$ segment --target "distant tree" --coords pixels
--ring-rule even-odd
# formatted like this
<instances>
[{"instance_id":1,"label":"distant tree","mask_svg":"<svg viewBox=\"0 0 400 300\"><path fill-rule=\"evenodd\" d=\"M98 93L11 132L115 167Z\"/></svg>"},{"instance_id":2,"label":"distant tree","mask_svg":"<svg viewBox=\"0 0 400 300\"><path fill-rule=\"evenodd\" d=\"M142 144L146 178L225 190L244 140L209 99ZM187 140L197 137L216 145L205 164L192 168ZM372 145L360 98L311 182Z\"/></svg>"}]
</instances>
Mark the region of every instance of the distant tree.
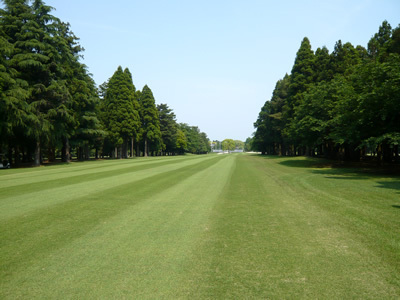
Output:
<instances>
[{"instance_id":1,"label":"distant tree","mask_svg":"<svg viewBox=\"0 0 400 300\"><path fill-rule=\"evenodd\" d=\"M155 152L159 151L162 147L162 136L160 128L160 122L158 112L153 94L150 88L146 84L140 94L138 101L140 106L141 130L141 138L144 146L143 150L144 156L148 156L150 149Z\"/></svg>"},{"instance_id":2,"label":"distant tree","mask_svg":"<svg viewBox=\"0 0 400 300\"><path fill-rule=\"evenodd\" d=\"M214 149L217 150L222 150L222 146L221 141L215 140L214 141L213 139L212 144L214 144Z\"/></svg>"},{"instance_id":3,"label":"distant tree","mask_svg":"<svg viewBox=\"0 0 400 300\"><path fill-rule=\"evenodd\" d=\"M252 138L250 137L248 137L244 143L244 151L248 152L253 150L252 145Z\"/></svg>"},{"instance_id":4,"label":"distant tree","mask_svg":"<svg viewBox=\"0 0 400 300\"><path fill-rule=\"evenodd\" d=\"M222 148L223 150L227 150L231 151L235 150L235 141L232 139L224 139L222 142Z\"/></svg>"},{"instance_id":5,"label":"distant tree","mask_svg":"<svg viewBox=\"0 0 400 300\"><path fill-rule=\"evenodd\" d=\"M177 130L176 139L176 148L179 154L183 154L186 150L187 152L187 139L185 134L182 130L178 128Z\"/></svg>"},{"instance_id":6,"label":"distant tree","mask_svg":"<svg viewBox=\"0 0 400 300\"><path fill-rule=\"evenodd\" d=\"M270 117L272 113L272 108L271 101L266 101L261 110L258 117L256 122L253 124L256 129L253 139L252 145L255 150L260 152L265 155L266 153L271 154L273 147L273 137L272 118Z\"/></svg>"},{"instance_id":7,"label":"distant tree","mask_svg":"<svg viewBox=\"0 0 400 300\"><path fill-rule=\"evenodd\" d=\"M244 148L244 142L239 140L234 140L235 144L235 149L243 150Z\"/></svg>"},{"instance_id":8,"label":"distant tree","mask_svg":"<svg viewBox=\"0 0 400 300\"><path fill-rule=\"evenodd\" d=\"M168 106L167 104L158 104L157 107L159 116L160 124L161 135L162 139L163 149L165 153L174 153L176 150L177 137L177 133L178 127L177 126L176 117L172 110Z\"/></svg>"},{"instance_id":9,"label":"distant tree","mask_svg":"<svg viewBox=\"0 0 400 300\"><path fill-rule=\"evenodd\" d=\"M200 129L196 126L189 126L188 124L184 123L180 123L179 125L179 129L183 132L186 138L187 144L187 146L186 151L190 153L197 154L204 154L210 151L211 151L211 149L209 141L206 134L200 131Z\"/></svg>"}]
</instances>

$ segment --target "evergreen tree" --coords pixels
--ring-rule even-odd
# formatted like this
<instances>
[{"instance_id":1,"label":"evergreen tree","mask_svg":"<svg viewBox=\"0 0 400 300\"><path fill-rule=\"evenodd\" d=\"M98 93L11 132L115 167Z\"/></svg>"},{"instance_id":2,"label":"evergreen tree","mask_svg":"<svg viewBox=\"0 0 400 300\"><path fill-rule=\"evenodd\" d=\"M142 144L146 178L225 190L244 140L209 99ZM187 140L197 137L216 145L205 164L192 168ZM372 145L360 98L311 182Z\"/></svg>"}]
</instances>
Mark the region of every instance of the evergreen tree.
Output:
<instances>
[{"instance_id":1,"label":"evergreen tree","mask_svg":"<svg viewBox=\"0 0 400 300\"><path fill-rule=\"evenodd\" d=\"M296 57L288 85L277 82L271 101L267 101L263 107L255 124L256 131L253 140L253 149L272 154L276 151L277 136L283 132L283 141L280 145L288 142L295 143L300 153L318 154L333 158L357 160L368 150L376 152L379 161L390 162L399 158L400 128L399 86L400 62L400 27L393 30L385 20L368 44L368 51L361 46L354 47L351 43L342 44L340 40L335 44L335 48L330 56L326 48L318 48L314 57L307 39L304 39ZM289 153L295 154L293 144Z\"/></svg>"},{"instance_id":2,"label":"evergreen tree","mask_svg":"<svg viewBox=\"0 0 400 300\"><path fill-rule=\"evenodd\" d=\"M283 110L283 117L287 125L284 130L285 136L294 144L292 147L292 153L295 153L296 144L300 143L295 133L296 124L293 118L295 107L301 103L303 97L303 93L309 88L312 83L315 76L313 69L315 62L315 57L309 40L306 36L302 42L300 47L296 55L296 58L291 72L290 79L287 102Z\"/></svg>"},{"instance_id":3,"label":"evergreen tree","mask_svg":"<svg viewBox=\"0 0 400 300\"><path fill-rule=\"evenodd\" d=\"M136 137L140 126L140 121L137 101L135 98L135 88L132 82L132 76L128 69L123 70L120 65L114 74L107 83L107 88L104 99L103 107L104 111L103 120L109 138L115 148L114 157L126 158L130 142L132 137Z\"/></svg>"},{"instance_id":4,"label":"evergreen tree","mask_svg":"<svg viewBox=\"0 0 400 300\"><path fill-rule=\"evenodd\" d=\"M160 104L156 106L158 111L160 122L160 127L163 146L164 153L171 153L175 152L176 148L177 130L178 130L177 126L176 117L172 110L168 106L167 104Z\"/></svg>"},{"instance_id":5,"label":"evergreen tree","mask_svg":"<svg viewBox=\"0 0 400 300\"><path fill-rule=\"evenodd\" d=\"M40 0L36 0L30 7L27 1L13 1L5 1L5 9L1 11L2 32L3 36L12 47L12 51L7 58L7 67L12 70L18 86L24 88L26 92L25 100L23 105L25 114L25 118L23 131L24 140L31 140L35 146L35 165L40 164L41 143L54 144L57 138L65 133L68 126L62 125L73 123L73 117L68 105L71 100L66 83L65 66L75 58L63 33L65 33L64 25L61 21L50 14L52 8L46 5ZM16 157L20 156L17 149L15 149Z\"/></svg>"},{"instance_id":6,"label":"evergreen tree","mask_svg":"<svg viewBox=\"0 0 400 300\"><path fill-rule=\"evenodd\" d=\"M341 74L348 75L353 69L351 68L357 65L362 62L361 56L362 52L361 48L355 48L352 44L348 42L343 45L340 39L335 45L334 50L332 53L332 65L333 71L335 75Z\"/></svg>"},{"instance_id":7,"label":"evergreen tree","mask_svg":"<svg viewBox=\"0 0 400 300\"><path fill-rule=\"evenodd\" d=\"M372 37L368 43L368 53L372 59L384 60L387 56L389 51L392 46L392 38L391 40L392 33L392 29L390 24L385 20L379 28L379 31Z\"/></svg>"},{"instance_id":8,"label":"evergreen tree","mask_svg":"<svg viewBox=\"0 0 400 300\"><path fill-rule=\"evenodd\" d=\"M329 51L325 46L317 49L315 53L315 61L314 72L315 76L314 78L314 82L329 81L333 78L334 72L332 61L331 57L329 53Z\"/></svg>"},{"instance_id":9,"label":"evergreen tree","mask_svg":"<svg viewBox=\"0 0 400 300\"><path fill-rule=\"evenodd\" d=\"M162 140L161 136L160 123L158 112L155 104L155 100L151 90L146 84L141 92L138 100L140 108L141 130L141 138L143 142L144 148L144 156L148 156L149 152L149 149L156 152L161 149L162 145Z\"/></svg>"},{"instance_id":10,"label":"evergreen tree","mask_svg":"<svg viewBox=\"0 0 400 300\"><path fill-rule=\"evenodd\" d=\"M80 160L89 158L89 150L94 147L96 150L96 158L98 158L98 151L101 146L102 139L106 134L98 116L100 115L100 100L97 93L93 79L88 75L83 65L80 65L80 69L78 68L75 69L73 78L70 80L68 85L73 101L72 107L76 121L74 129L70 135L64 137L62 150L63 154L63 160L68 161L70 155L69 152L69 140L71 140L71 144L77 148L77 156Z\"/></svg>"}]
</instances>

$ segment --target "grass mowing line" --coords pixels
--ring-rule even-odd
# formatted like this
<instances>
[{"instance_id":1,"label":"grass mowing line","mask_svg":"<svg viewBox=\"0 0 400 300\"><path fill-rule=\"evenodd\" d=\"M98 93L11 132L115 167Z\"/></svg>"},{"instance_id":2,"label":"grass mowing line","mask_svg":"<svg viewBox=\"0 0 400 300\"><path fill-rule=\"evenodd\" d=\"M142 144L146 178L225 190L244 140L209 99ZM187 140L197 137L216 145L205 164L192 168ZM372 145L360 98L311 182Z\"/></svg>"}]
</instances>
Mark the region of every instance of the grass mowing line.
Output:
<instances>
[{"instance_id":1,"label":"grass mowing line","mask_svg":"<svg viewBox=\"0 0 400 300\"><path fill-rule=\"evenodd\" d=\"M180 162L176 160L164 160L150 163L129 164L112 166L87 170L82 170L79 172L58 174L56 178L54 174L41 176L33 182L30 180L19 181L15 180L13 185L1 189L2 194L8 197L16 196L22 193L32 193L38 191L42 191L46 189L52 189L75 184L78 182L86 182L90 185L90 181L111 177L118 175L118 176L129 173L136 172L152 168L171 164L176 164Z\"/></svg>"},{"instance_id":2,"label":"grass mowing line","mask_svg":"<svg viewBox=\"0 0 400 300\"><path fill-rule=\"evenodd\" d=\"M53 205L63 202L68 201L84 196L89 196L94 190L100 192L116 186L130 183L165 172L178 170L180 168L198 163L200 159L194 159L191 158L171 164L166 164L161 159L159 167L157 163L153 168L136 171L134 172L135 168L133 168L133 172L125 174L119 174L115 171L116 175L97 179L93 178L88 182L77 179L76 183L69 182L69 185L52 188L47 188L43 187L42 190L32 192L30 193L20 189L20 194L11 196L3 193L3 198L0 203L0 219L23 215L31 211ZM213 159L216 156L203 156L200 161Z\"/></svg>"},{"instance_id":3,"label":"grass mowing line","mask_svg":"<svg viewBox=\"0 0 400 300\"><path fill-rule=\"evenodd\" d=\"M304 195L304 201L316 206L325 211L329 211L331 216L335 218L337 225L345 225L358 235L362 240L366 248L376 249L376 245L386 245L387 254L380 257L385 260L387 265L395 266L400 271L400 249L398 239L393 238L397 234L393 232L393 228L400 228L400 218L396 215L396 211L392 209L393 205L399 198L396 192L400 188L399 177L369 172L362 170L346 168L319 168L311 167L320 161L302 158L292 159L282 158L276 161L282 170L289 174L300 170L303 174L298 176L292 176L292 184L287 185L292 188L293 192ZM289 173L286 167L291 167Z\"/></svg>"},{"instance_id":4,"label":"grass mowing line","mask_svg":"<svg viewBox=\"0 0 400 300\"><path fill-rule=\"evenodd\" d=\"M305 175L304 180L315 180L314 176L308 176L310 170L306 168L295 169L279 164L280 160L269 160L253 156L239 156L232 178L215 210L211 219L210 230L204 234L204 244L198 250L201 268L192 272L197 288L193 289L192 296L196 298L244 298L296 298L397 298L400 294L399 267L385 260L385 256L398 256L400 252L387 247L388 241L372 248L365 244L365 236L371 237L369 232L358 233L348 224L342 224L338 220L333 207L329 209L321 208L319 203L326 201L325 197L313 192L309 192L307 187L297 184L299 176ZM392 233L396 232L395 226L398 222L392 209ZM325 190L329 181L323 180L315 187ZM396 239L397 246L400 239L398 235ZM291 187L284 190L285 184ZM368 196L360 193L360 197Z\"/></svg>"},{"instance_id":5,"label":"grass mowing line","mask_svg":"<svg viewBox=\"0 0 400 300\"><path fill-rule=\"evenodd\" d=\"M23 265L24 259L28 261L34 259L38 255L42 255L61 245L71 239L75 239L79 236L98 224L99 220L110 217L129 207L134 205L143 200L157 188L162 190L172 186L184 178L215 163L217 160L205 159L199 163L189 165L178 170L166 172L129 184L112 188L103 192L94 192L88 197L83 197L32 213L22 218L18 217L1 223L1 234L3 263L12 264L1 269L13 271L19 265ZM16 250L18 255L14 257Z\"/></svg>"},{"instance_id":6,"label":"grass mowing line","mask_svg":"<svg viewBox=\"0 0 400 300\"><path fill-rule=\"evenodd\" d=\"M43 168L17 169L1 170L0 175L1 180L0 183L0 188L11 187L19 184L22 180L26 183L33 183L51 180L55 177L59 179L72 177L76 174L90 174L95 172L99 172L103 170L114 170L123 168L124 166L128 168L133 166L158 164L161 160L157 157L152 157L150 158L138 158L126 160L116 160L96 161L74 162L67 164L50 166ZM173 157L165 157L162 161L170 161L168 162L192 159L198 159L199 157L195 156L191 157L181 156L175 156Z\"/></svg>"},{"instance_id":7,"label":"grass mowing line","mask_svg":"<svg viewBox=\"0 0 400 300\"><path fill-rule=\"evenodd\" d=\"M311 204L317 206L322 210L331 212L335 217L336 225L345 226L355 233L366 249L373 253L367 256L376 256L375 260L382 260L380 265L385 267L391 266L392 270L391 274L397 274L396 276L390 275L387 280L397 277L395 281L400 282L399 274L400 268L400 241L398 237L398 232L394 232L392 228L400 228L400 220L399 215L392 207L393 203L399 199L395 191L386 190L388 189L377 188L377 182L398 182L395 177L390 178L385 175L367 174L361 174L353 169L327 169L323 170L310 170L314 177L306 176L298 181L304 195L309 195L305 198L313 203ZM381 245L385 245L385 255L379 255L377 257L374 253ZM321 191L320 186L328 187L325 190ZM323 198L325 201L314 201ZM353 179L347 180L350 175Z\"/></svg>"},{"instance_id":8,"label":"grass mowing line","mask_svg":"<svg viewBox=\"0 0 400 300\"><path fill-rule=\"evenodd\" d=\"M181 268L187 261L190 250L196 242L200 232L204 230L204 224L218 196L218 191L222 189L229 174L229 169L233 162L231 158L219 156L169 173L163 173L147 179L139 185L109 191L99 199L93 199L89 207L75 207L77 203L66 208L60 207L58 212L52 212L53 219L44 222L50 224L58 223L57 219L64 219L59 214L65 211L79 219L79 223L62 222L61 227L67 226L62 233L43 224L42 230L46 228L47 232L43 236L63 237L64 243L51 247L52 239L39 241L29 232L26 237L36 244L40 244L46 249L30 249L35 253L41 253L33 259L25 263L15 256L14 265L8 269L13 272L2 278L1 292L3 297L30 297L35 296L57 298L68 295L72 298L89 296L93 298L103 297L130 297L134 294L151 296L174 295L178 278L185 275ZM99 211L92 212L92 217L84 215L90 211L90 207L99 207ZM65 234L70 234L77 231L83 231L71 239L65 238ZM32 222L37 222L41 217L32 215ZM89 227L85 226L85 220L93 218ZM20 251L30 245L19 245ZM110 209L114 209L114 213L105 213ZM103 197L111 197L106 202ZM19 225L13 224L12 229ZM12 238L15 233L9 233Z\"/></svg>"},{"instance_id":9,"label":"grass mowing line","mask_svg":"<svg viewBox=\"0 0 400 300\"><path fill-rule=\"evenodd\" d=\"M364 256L374 263L375 273L380 273L376 282L381 281L384 287L382 295L390 295L390 290L398 292L400 280L400 239L394 228L400 228L400 219L391 205L398 197L394 190L377 188L377 183L382 181L395 182L399 179L392 176L368 173L355 169L331 168L308 168L301 168L305 176L297 176L293 178L299 194L304 196L302 202L303 207L315 207L320 211L319 215L327 211L332 223L329 229L336 228L346 229L351 237L348 249L356 248L353 244L358 243L359 248L356 252L364 254L357 257L361 261ZM290 173L293 167L285 172ZM394 283L392 289L389 283ZM310 162L315 164L316 160ZM337 180L343 178L347 180ZM375 283L376 287L380 285Z\"/></svg>"},{"instance_id":10,"label":"grass mowing line","mask_svg":"<svg viewBox=\"0 0 400 300\"><path fill-rule=\"evenodd\" d=\"M348 175L333 169L310 168L315 164L310 160L286 158L267 159L257 156L238 155L234 156L220 156L175 170L164 167L166 172L90 194L54 205L48 205L20 216L0 222L0 255L2 262L0 277L0 298L130 298L308 298L400 298L400 238L398 234L400 209L394 207L398 200L397 179L366 176L365 180L356 179L343 181L337 179Z\"/></svg>"}]
</instances>

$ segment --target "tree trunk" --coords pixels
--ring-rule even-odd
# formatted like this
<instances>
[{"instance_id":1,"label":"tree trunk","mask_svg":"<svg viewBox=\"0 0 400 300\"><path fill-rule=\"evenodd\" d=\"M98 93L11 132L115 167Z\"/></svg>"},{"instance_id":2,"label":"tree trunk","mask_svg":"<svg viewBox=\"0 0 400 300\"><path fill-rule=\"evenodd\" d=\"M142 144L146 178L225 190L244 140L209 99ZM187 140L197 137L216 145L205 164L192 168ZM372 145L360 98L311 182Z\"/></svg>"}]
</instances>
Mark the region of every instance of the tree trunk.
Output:
<instances>
[{"instance_id":1,"label":"tree trunk","mask_svg":"<svg viewBox=\"0 0 400 300\"><path fill-rule=\"evenodd\" d=\"M55 160L56 150L54 146L50 145L48 148L48 161L50 162L54 162Z\"/></svg>"},{"instance_id":2,"label":"tree trunk","mask_svg":"<svg viewBox=\"0 0 400 300\"><path fill-rule=\"evenodd\" d=\"M118 148L116 145L114 152L114 157L115 159L118 158Z\"/></svg>"},{"instance_id":3,"label":"tree trunk","mask_svg":"<svg viewBox=\"0 0 400 300\"><path fill-rule=\"evenodd\" d=\"M135 138L131 137L131 150L130 157L133 157L134 155L134 139Z\"/></svg>"},{"instance_id":4,"label":"tree trunk","mask_svg":"<svg viewBox=\"0 0 400 300\"><path fill-rule=\"evenodd\" d=\"M14 149L14 161L16 166L20 165L20 151L18 146L15 146Z\"/></svg>"},{"instance_id":5,"label":"tree trunk","mask_svg":"<svg viewBox=\"0 0 400 300\"><path fill-rule=\"evenodd\" d=\"M85 160L89 160L90 158L90 152L89 145L85 145L84 150L85 148Z\"/></svg>"},{"instance_id":6,"label":"tree trunk","mask_svg":"<svg viewBox=\"0 0 400 300\"><path fill-rule=\"evenodd\" d=\"M140 157L140 149L138 141L136 144L136 156L139 157Z\"/></svg>"},{"instance_id":7,"label":"tree trunk","mask_svg":"<svg viewBox=\"0 0 400 300\"><path fill-rule=\"evenodd\" d=\"M62 161L65 162L70 162L71 157L70 156L70 148L68 136L67 138L66 136L63 140L62 157Z\"/></svg>"},{"instance_id":8,"label":"tree trunk","mask_svg":"<svg viewBox=\"0 0 400 300\"><path fill-rule=\"evenodd\" d=\"M144 156L147 157L148 155L147 150L148 152L147 146L148 148L147 141L147 136L144 141Z\"/></svg>"},{"instance_id":9,"label":"tree trunk","mask_svg":"<svg viewBox=\"0 0 400 300\"><path fill-rule=\"evenodd\" d=\"M13 165L13 161L12 159L13 155L12 148L13 147L9 146L8 151L8 155L7 157L10 164L11 165Z\"/></svg>"},{"instance_id":10,"label":"tree trunk","mask_svg":"<svg viewBox=\"0 0 400 300\"><path fill-rule=\"evenodd\" d=\"M40 141L36 141L34 156L34 166L40 166Z\"/></svg>"}]
</instances>

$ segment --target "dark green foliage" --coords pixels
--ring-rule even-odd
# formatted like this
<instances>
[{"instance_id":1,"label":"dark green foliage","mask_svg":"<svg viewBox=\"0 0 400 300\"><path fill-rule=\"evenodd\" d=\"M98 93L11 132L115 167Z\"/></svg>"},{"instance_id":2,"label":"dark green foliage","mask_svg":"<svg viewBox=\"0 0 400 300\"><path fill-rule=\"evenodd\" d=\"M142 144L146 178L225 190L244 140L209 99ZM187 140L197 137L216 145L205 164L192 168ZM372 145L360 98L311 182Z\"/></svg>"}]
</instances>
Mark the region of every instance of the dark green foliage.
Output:
<instances>
[{"instance_id":1,"label":"dark green foliage","mask_svg":"<svg viewBox=\"0 0 400 300\"><path fill-rule=\"evenodd\" d=\"M315 53L314 82L328 81L332 79L334 74L333 63L331 56L330 57L329 50L325 47L321 48L318 48Z\"/></svg>"},{"instance_id":2,"label":"dark green foliage","mask_svg":"<svg viewBox=\"0 0 400 300\"><path fill-rule=\"evenodd\" d=\"M146 157L150 151L158 152L162 147L162 141L158 111L155 104L155 100L152 91L146 84L138 97L141 126L141 139L144 144L143 152Z\"/></svg>"},{"instance_id":3,"label":"dark green foliage","mask_svg":"<svg viewBox=\"0 0 400 300\"><path fill-rule=\"evenodd\" d=\"M22 155L24 161L29 162L33 159L37 166L44 155L50 160L55 159L55 148L63 148L64 160L69 161L69 139L82 140L86 143L96 135L101 134L99 122L95 114L95 110L97 95L94 83L79 60L82 49L77 43L77 39L69 29L69 26L50 14L52 8L46 5L40 0L35 0L30 6L29 1L15 0L13 1L4 1L4 9L0 11L0 33L1 63L0 70L1 84L0 106L2 110L2 123L0 130L2 138L0 147L8 150L9 158L14 164L18 164Z\"/></svg>"},{"instance_id":4,"label":"dark green foliage","mask_svg":"<svg viewBox=\"0 0 400 300\"><path fill-rule=\"evenodd\" d=\"M263 153L276 154L280 154L285 153L285 142L283 136L283 131L285 127L285 123L283 115L284 107L288 100L290 76L286 74L285 77L277 82L271 100L266 102L259 115L258 119L254 125L257 129L252 140L252 149Z\"/></svg>"},{"instance_id":5,"label":"dark green foliage","mask_svg":"<svg viewBox=\"0 0 400 300\"><path fill-rule=\"evenodd\" d=\"M78 38L70 31L70 25L51 15L53 8L47 5L41 0L4 0L0 13L0 155L6 154L13 166L22 163L38 165L44 160L53 161L58 157L67 162L74 156L80 160L89 159L95 150L95 157L103 156L128 157L128 151L132 157L136 143L136 155L140 155L139 145L142 145L144 155L161 153L182 153L187 151L188 139L184 132L178 129L174 113L164 103L157 110L152 92L146 85L142 91L136 91L130 71L119 67L109 81L97 88L85 65L80 62L82 49L78 42ZM209 146L205 134L199 132L198 147L194 148L196 153L207 152Z\"/></svg>"},{"instance_id":6,"label":"dark green foliage","mask_svg":"<svg viewBox=\"0 0 400 300\"><path fill-rule=\"evenodd\" d=\"M287 100L283 108L283 120L290 126L286 126L283 131L284 136L294 144L298 144L299 140L294 131L295 124L293 118L295 107L302 101L304 94L313 82L315 76L314 72L315 58L309 39L305 37L302 42L300 47L296 55L296 58L291 73Z\"/></svg>"},{"instance_id":7,"label":"dark green foliage","mask_svg":"<svg viewBox=\"0 0 400 300\"><path fill-rule=\"evenodd\" d=\"M253 150L252 144L253 138L249 137L248 137L245 142L244 145L244 151L248 152Z\"/></svg>"},{"instance_id":8,"label":"dark green foliage","mask_svg":"<svg viewBox=\"0 0 400 300\"><path fill-rule=\"evenodd\" d=\"M343 44L340 40L336 43L334 50L331 55L326 48L320 48L313 54L308 39L304 39L298 52L290 77L284 76L290 84L283 85L284 80L278 81L271 100L265 103L255 124L256 130L252 143L253 149L271 154L292 154L323 155L328 157L355 160L366 157L367 152L376 153L378 161L390 162L399 159L400 125L400 53L400 27L393 30L385 20L379 30L368 43L368 51L360 46L355 47L350 43Z\"/></svg>"},{"instance_id":9,"label":"dark green foliage","mask_svg":"<svg viewBox=\"0 0 400 300\"><path fill-rule=\"evenodd\" d=\"M196 126L190 126L184 122L179 125L179 130L185 135L186 139L186 145L185 152L196 154L203 154L207 153L211 151L211 147L210 142L206 134L200 131L200 129ZM182 145L184 145L185 141L181 135L178 142L182 150Z\"/></svg>"},{"instance_id":10,"label":"dark green foliage","mask_svg":"<svg viewBox=\"0 0 400 300\"><path fill-rule=\"evenodd\" d=\"M107 83L103 105L103 121L107 131L107 135L112 144L119 150L119 155L115 154L117 156L126 158L129 146L128 145L132 138L136 138L138 135L140 126L139 107L138 103L135 97L135 87L133 84L131 74L127 68L123 71L120 65L117 70Z\"/></svg>"},{"instance_id":11,"label":"dark green foliage","mask_svg":"<svg viewBox=\"0 0 400 300\"><path fill-rule=\"evenodd\" d=\"M175 152L177 147L177 136L178 126L176 121L176 117L172 109L169 108L167 104L158 104L157 107L160 123L160 127L162 140L163 152L170 154Z\"/></svg>"}]
</instances>

